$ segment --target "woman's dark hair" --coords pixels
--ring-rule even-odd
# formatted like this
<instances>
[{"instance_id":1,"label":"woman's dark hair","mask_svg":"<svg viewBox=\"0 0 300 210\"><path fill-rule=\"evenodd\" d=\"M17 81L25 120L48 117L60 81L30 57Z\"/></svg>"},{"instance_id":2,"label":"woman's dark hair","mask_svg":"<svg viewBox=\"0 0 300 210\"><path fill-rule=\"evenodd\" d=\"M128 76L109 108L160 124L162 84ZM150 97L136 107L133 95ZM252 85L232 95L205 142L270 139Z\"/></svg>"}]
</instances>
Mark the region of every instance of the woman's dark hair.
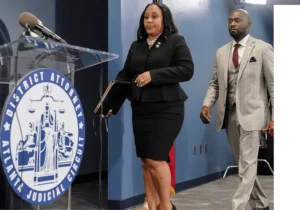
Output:
<instances>
[{"instance_id":1,"label":"woman's dark hair","mask_svg":"<svg viewBox=\"0 0 300 210\"><path fill-rule=\"evenodd\" d=\"M151 5L155 5L159 7L162 13L163 21L163 27L164 27L162 35L166 38L173 34L178 34L178 30L173 20L173 18L172 14L170 10L165 4L157 3L151 3L146 6L140 18L139 29L138 27L137 35L137 39L140 40L146 39L148 36L144 26L144 17L146 9Z\"/></svg>"}]
</instances>

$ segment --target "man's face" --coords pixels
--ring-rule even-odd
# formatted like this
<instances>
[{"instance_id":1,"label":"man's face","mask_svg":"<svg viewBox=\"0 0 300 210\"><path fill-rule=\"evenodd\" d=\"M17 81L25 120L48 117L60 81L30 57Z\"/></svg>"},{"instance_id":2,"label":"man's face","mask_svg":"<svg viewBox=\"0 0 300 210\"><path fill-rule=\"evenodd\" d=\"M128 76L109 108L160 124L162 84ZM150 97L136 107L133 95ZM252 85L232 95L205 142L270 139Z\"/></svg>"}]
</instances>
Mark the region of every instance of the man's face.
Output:
<instances>
[{"instance_id":1,"label":"man's face","mask_svg":"<svg viewBox=\"0 0 300 210\"><path fill-rule=\"evenodd\" d=\"M247 15L242 13L243 12L235 11L229 17L228 27L230 35L235 39L239 39L242 38L248 34L251 23Z\"/></svg>"}]
</instances>

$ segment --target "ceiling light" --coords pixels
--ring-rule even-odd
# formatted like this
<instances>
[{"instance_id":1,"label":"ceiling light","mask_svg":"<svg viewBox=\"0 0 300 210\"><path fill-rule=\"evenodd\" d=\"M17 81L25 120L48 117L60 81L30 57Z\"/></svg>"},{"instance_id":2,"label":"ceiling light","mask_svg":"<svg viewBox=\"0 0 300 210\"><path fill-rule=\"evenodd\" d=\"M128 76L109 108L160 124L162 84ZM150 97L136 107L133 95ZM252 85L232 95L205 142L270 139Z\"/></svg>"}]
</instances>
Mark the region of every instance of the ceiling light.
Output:
<instances>
[{"instance_id":1,"label":"ceiling light","mask_svg":"<svg viewBox=\"0 0 300 210\"><path fill-rule=\"evenodd\" d=\"M266 4L267 0L245 0L245 3L254 4Z\"/></svg>"}]
</instances>

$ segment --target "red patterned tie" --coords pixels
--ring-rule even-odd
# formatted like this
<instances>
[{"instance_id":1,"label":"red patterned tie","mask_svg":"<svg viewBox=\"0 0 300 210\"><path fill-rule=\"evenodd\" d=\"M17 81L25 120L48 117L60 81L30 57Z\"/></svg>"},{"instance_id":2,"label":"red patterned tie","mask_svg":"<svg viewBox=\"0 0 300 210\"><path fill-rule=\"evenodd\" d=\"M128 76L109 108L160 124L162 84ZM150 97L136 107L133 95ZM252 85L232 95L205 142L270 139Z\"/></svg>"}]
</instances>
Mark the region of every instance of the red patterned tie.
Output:
<instances>
[{"instance_id":1,"label":"red patterned tie","mask_svg":"<svg viewBox=\"0 0 300 210\"><path fill-rule=\"evenodd\" d=\"M238 44L235 44L234 47L233 55L232 58L233 64L237 70L239 62L238 61L239 56L238 55L238 48L242 45Z\"/></svg>"}]
</instances>

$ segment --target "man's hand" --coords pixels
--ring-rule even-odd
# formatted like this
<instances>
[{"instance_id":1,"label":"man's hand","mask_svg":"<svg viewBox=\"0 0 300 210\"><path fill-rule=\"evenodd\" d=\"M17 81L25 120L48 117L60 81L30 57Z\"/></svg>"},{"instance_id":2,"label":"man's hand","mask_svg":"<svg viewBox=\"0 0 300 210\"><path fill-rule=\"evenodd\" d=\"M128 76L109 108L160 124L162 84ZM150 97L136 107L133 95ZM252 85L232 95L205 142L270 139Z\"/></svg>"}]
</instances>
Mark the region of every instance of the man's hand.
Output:
<instances>
[{"instance_id":1,"label":"man's hand","mask_svg":"<svg viewBox=\"0 0 300 210\"><path fill-rule=\"evenodd\" d=\"M201 119L204 124L209 124L211 121L211 111L209 107L206 106L205 105L202 109L200 116Z\"/></svg>"},{"instance_id":2,"label":"man's hand","mask_svg":"<svg viewBox=\"0 0 300 210\"><path fill-rule=\"evenodd\" d=\"M267 131L270 136L274 136L274 121L270 121L267 126L263 129L263 131Z\"/></svg>"}]
</instances>

